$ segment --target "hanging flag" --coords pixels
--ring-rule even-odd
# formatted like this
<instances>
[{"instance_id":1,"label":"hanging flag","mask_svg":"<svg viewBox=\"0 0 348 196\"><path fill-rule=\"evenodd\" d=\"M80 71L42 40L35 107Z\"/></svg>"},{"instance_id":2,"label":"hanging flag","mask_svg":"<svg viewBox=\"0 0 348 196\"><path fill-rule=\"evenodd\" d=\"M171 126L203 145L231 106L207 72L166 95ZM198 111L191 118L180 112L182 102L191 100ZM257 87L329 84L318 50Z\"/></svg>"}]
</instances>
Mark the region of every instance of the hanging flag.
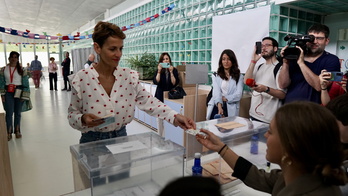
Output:
<instances>
[{"instance_id":1,"label":"hanging flag","mask_svg":"<svg viewBox=\"0 0 348 196\"><path fill-rule=\"evenodd\" d=\"M9 28L1 27L0 28L0 32L8 33L9 34L14 35L21 36L25 38L37 39L56 40L54 39L69 40L78 40L92 38L92 34L88 34L88 31L85 31L86 36L80 36L79 32L76 33L78 34L73 36L69 34L64 36L63 35L59 33L54 36L47 35L47 32L41 32L44 34L42 35L31 33L30 34L30 30L26 29L25 32ZM138 23L127 25L122 27L121 30L124 31L143 25L154 20L160 16L158 13L154 15L149 17L148 17L143 20L138 22ZM175 4L171 4L170 6L161 11L162 14L167 13L167 12L172 10L175 6ZM32 44L30 43L29 43L27 44Z\"/></svg>"},{"instance_id":2,"label":"hanging flag","mask_svg":"<svg viewBox=\"0 0 348 196\"><path fill-rule=\"evenodd\" d=\"M17 30L12 29L11 32L12 35L18 35Z\"/></svg>"}]
</instances>

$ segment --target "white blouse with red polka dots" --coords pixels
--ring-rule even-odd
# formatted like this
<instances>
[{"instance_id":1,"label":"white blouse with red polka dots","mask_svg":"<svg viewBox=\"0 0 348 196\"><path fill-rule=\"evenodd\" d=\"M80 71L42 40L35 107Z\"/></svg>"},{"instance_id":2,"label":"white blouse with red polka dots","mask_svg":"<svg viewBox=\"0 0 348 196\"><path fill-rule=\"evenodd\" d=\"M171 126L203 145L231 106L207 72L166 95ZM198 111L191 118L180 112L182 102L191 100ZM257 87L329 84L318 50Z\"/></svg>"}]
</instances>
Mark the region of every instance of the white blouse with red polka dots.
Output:
<instances>
[{"instance_id":1,"label":"white blouse with red polka dots","mask_svg":"<svg viewBox=\"0 0 348 196\"><path fill-rule=\"evenodd\" d=\"M79 130L84 133L90 131L95 131L95 127L89 127L82 125L81 116L86 113L92 113L97 116L102 117L107 115L114 114L116 122L96 131L107 132L117 130L131 122L134 116L135 106L144 111L150 115L166 120L170 123L173 123L177 112L173 110L155 98L140 84L138 74L137 72L128 68L117 67L113 74L115 76L115 80L110 97L106 92L98 80L99 74L92 66L78 72L71 80L72 91L71 102L68 109L68 116L69 124L74 128Z\"/></svg>"}]
</instances>

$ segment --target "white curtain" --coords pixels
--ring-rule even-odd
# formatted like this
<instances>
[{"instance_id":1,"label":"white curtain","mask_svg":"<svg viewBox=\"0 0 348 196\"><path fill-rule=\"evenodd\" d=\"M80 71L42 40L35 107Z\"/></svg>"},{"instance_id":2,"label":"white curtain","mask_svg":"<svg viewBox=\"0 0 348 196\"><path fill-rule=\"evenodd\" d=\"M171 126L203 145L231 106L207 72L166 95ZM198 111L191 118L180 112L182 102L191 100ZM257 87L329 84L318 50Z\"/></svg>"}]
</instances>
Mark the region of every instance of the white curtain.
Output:
<instances>
[{"instance_id":1,"label":"white curtain","mask_svg":"<svg viewBox=\"0 0 348 196\"><path fill-rule=\"evenodd\" d=\"M89 55L93 53L97 58L97 55L94 50L93 47L88 47L90 48L84 48L74 49L71 51L71 55L73 66L74 73L76 73L80 70L84 68L84 64L87 62L88 58ZM96 57L95 62L97 59Z\"/></svg>"}]
</instances>

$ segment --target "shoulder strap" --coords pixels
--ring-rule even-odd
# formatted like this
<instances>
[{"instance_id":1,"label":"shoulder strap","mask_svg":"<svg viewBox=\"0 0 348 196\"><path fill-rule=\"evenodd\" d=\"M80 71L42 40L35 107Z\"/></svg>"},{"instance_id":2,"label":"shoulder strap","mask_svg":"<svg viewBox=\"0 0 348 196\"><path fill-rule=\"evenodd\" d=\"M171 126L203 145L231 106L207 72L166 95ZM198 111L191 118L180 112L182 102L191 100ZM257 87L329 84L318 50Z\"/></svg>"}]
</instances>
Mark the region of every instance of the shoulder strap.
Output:
<instances>
[{"instance_id":1,"label":"shoulder strap","mask_svg":"<svg viewBox=\"0 0 348 196\"><path fill-rule=\"evenodd\" d=\"M276 78L277 73L282 65L282 62L279 62L275 67L273 71L274 75L274 78Z\"/></svg>"},{"instance_id":2,"label":"shoulder strap","mask_svg":"<svg viewBox=\"0 0 348 196\"><path fill-rule=\"evenodd\" d=\"M257 72L263 64L263 63L259 65L257 69Z\"/></svg>"},{"instance_id":3,"label":"shoulder strap","mask_svg":"<svg viewBox=\"0 0 348 196\"><path fill-rule=\"evenodd\" d=\"M274 68L273 72L274 76L275 79L277 74L277 73L282 65L282 62L279 62ZM257 71L260 69L263 64L263 63L259 65L257 69Z\"/></svg>"}]
</instances>

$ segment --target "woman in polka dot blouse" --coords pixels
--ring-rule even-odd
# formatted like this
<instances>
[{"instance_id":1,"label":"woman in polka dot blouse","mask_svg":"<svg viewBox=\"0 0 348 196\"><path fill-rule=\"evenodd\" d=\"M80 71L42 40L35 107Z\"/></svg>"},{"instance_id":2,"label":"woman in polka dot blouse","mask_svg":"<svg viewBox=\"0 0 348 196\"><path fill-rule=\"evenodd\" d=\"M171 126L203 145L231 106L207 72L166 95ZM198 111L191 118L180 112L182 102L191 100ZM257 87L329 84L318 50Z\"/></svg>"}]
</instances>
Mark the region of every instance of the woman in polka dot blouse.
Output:
<instances>
[{"instance_id":1,"label":"woman in polka dot blouse","mask_svg":"<svg viewBox=\"0 0 348 196\"><path fill-rule=\"evenodd\" d=\"M72 91L71 102L68 109L68 116L69 124L74 128L83 132L79 143L83 143L127 135L125 126L132 121L134 114L135 106L151 115L169 122L184 129L197 128L193 120L179 114L155 98L148 92L142 86L139 81L138 73L128 68L118 67L119 62L122 55L123 41L126 37L119 27L111 23L105 22L100 22L95 26L93 36L94 48L100 59L99 63L86 69L81 70L71 79ZM107 120L100 119L106 116L113 116ZM104 121L109 121L109 124Z\"/></svg>"}]
</instances>

